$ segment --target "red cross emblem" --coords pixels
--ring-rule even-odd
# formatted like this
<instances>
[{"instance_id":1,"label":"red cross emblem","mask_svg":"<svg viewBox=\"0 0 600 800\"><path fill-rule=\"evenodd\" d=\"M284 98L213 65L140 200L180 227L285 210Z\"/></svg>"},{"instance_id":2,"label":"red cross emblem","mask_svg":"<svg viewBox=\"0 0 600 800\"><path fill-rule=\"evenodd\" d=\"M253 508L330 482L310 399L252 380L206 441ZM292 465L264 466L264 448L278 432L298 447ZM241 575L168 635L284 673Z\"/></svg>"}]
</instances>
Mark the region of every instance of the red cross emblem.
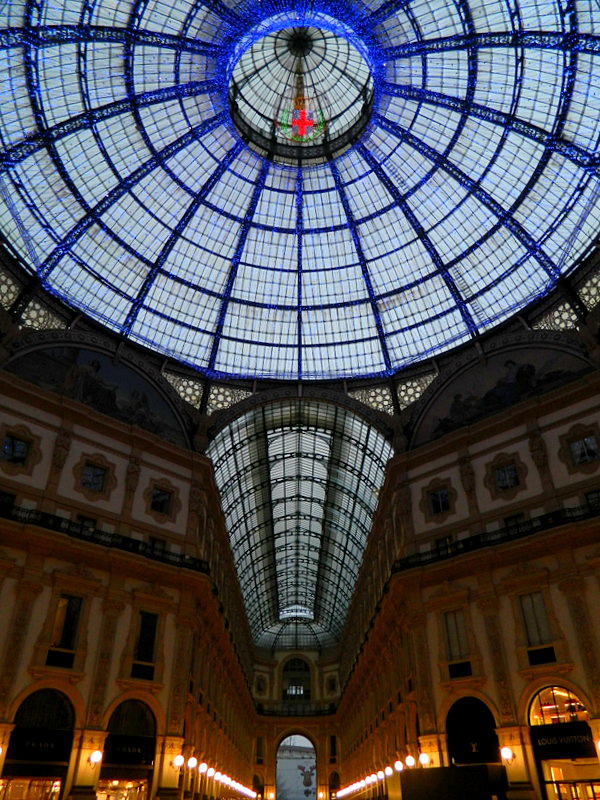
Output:
<instances>
[{"instance_id":1,"label":"red cross emblem","mask_svg":"<svg viewBox=\"0 0 600 800\"><path fill-rule=\"evenodd\" d=\"M314 126L314 120L307 116L305 109L297 109L293 111L292 125L296 130L296 134L300 137L306 136L308 130Z\"/></svg>"}]
</instances>

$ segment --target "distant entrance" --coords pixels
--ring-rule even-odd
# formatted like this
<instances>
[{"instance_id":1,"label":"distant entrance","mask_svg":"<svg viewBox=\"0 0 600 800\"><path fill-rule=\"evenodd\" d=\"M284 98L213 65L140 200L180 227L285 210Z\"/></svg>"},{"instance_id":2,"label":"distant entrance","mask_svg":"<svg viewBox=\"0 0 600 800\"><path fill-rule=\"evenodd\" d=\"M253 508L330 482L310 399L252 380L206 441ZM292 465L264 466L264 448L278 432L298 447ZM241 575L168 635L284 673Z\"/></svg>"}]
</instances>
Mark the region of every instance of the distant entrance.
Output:
<instances>
[{"instance_id":1,"label":"distant entrance","mask_svg":"<svg viewBox=\"0 0 600 800\"><path fill-rule=\"evenodd\" d=\"M276 800L316 800L317 786L316 761L316 753L314 747L307 737L300 735L292 735L287 737L280 743L277 753L276 782Z\"/></svg>"}]
</instances>

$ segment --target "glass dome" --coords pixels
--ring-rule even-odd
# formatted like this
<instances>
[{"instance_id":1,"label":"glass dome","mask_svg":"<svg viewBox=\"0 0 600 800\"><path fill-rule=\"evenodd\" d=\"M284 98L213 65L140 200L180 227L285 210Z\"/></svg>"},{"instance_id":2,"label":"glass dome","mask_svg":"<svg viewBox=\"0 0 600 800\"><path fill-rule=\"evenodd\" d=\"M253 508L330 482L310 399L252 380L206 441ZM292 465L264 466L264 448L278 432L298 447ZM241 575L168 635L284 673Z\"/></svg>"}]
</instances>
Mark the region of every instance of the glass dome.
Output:
<instances>
[{"instance_id":1,"label":"glass dome","mask_svg":"<svg viewBox=\"0 0 600 800\"><path fill-rule=\"evenodd\" d=\"M5 0L1 7L0 213L3 237L11 251L47 290L123 336L216 377L315 379L385 375L474 338L545 294L587 254L598 232L598 139L600 132L600 7L597 2L560 3L544 0L346 0L288 3L271 0L119 0ZM303 156L317 141L290 141L302 154L263 152L252 136L273 113L267 90L275 75L276 97L285 96L288 131L294 111L333 138L333 119L341 119L339 149ZM315 93L297 91L299 73L306 88L321 37L335 56ZM249 76L244 131L234 106L239 75ZM276 53L260 61L268 43L288 57L286 90Z\"/></svg>"}]
</instances>

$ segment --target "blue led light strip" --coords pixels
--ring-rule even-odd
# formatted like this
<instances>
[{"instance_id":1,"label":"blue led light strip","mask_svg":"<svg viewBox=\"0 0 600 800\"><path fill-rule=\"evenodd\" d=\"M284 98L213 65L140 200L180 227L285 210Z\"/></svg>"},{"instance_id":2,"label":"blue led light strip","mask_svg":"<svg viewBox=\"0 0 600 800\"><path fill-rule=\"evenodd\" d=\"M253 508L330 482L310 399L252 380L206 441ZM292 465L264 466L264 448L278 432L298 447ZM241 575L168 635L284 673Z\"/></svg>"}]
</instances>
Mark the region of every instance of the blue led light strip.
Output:
<instances>
[{"instance_id":1,"label":"blue led light strip","mask_svg":"<svg viewBox=\"0 0 600 800\"><path fill-rule=\"evenodd\" d=\"M132 40L135 45L139 45L181 50L210 57L222 54L223 47L216 44L164 33L140 29L133 31L128 28L82 24L78 25L45 26L41 25L22 28L11 28L0 30L0 50L5 50L26 45L38 49L71 43L92 42L123 44Z\"/></svg>"},{"instance_id":2,"label":"blue led light strip","mask_svg":"<svg viewBox=\"0 0 600 800\"><path fill-rule=\"evenodd\" d=\"M226 114L223 112L208 119L167 146L145 162L110 191L83 217L76 224L62 239L55 249L50 253L41 266L39 272L40 277L43 281L47 281L55 267L89 228L98 221L102 214L155 169L163 164L166 160L190 145L199 137L224 123Z\"/></svg>"},{"instance_id":3,"label":"blue led light strip","mask_svg":"<svg viewBox=\"0 0 600 800\"><path fill-rule=\"evenodd\" d=\"M435 246L405 199L374 157L364 146L359 144L357 149L376 175L396 204L401 210L429 255L435 267L436 271L442 278L455 303L470 334L474 336L478 333L478 329L465 300L458 289L455 282L443 262Z\"/></svg>"},{"instance_id":4,"label":"blue led light strip","mask_svg":"<svg viewBox=\"0 0 600 800\"><path fill-rule=\"evenodd\" d=\"M382 93L405 98L453 110L462 113L466 112L470 115L514 131L550 149L594 175L599 175L600 158L597 153L585 149L530 123L513 117L509 114L477 103L466 104L463 99L428 90L384 82L380 88ZM379 120L387 123L384 117L378 115Z\"/></svg>"},{"instance_id":5,"label":"blue led light strip","mask_svg":"<svg viewBox=\"0 0 600 800\"><path fill-rule=\"evenodd\" d=\"M263 160L248 206L241 229L235 251L232 260L225 288L223 292L219 314L207 367L209 371L213 370L215 365L228 306L250 228L271 164L267 160Z\"/></svg>"},{"instance_id":6,"label":"blue led light strip","mask_svg":"<svg viewBox=\"0 0 600 800\"><path fill-rule=\"evenodd\" d=\"M385 0L385 2L371 13L368 18L370 25L376 26L398 12L407 9L413 0Z\"/></svg>"},{"instance_id":7,"label":"blue led light strip","mask_svg":"<svg viewBox=\"0 0 600 800\"><path fill-rule=\"evenodd\" d=\"M492 33L475 33L430 39L425 41L411 42L382 49L383 58L395 59L406 58L418 55L441 52L446 52L466 49L513 48L561 50L570 50L583 53L600 53L600 36L582 33L566 33L523 30L519 31Z\"/></svg>"},{"instance_id":8,"label":"blue led light strip","mask_svg":"<svg viewBox=\"0 0 600 800\"><path fill-rule=\"evenodd\" d=\"M397 124L377 115L377 122L382 128L408 144L428 159L439 164L440 168L451 176L465 188L478 200L496 216L500 221L534 257L553 280L557 279L559 275L556 265L542 249L532 236L525 230L523 226L484 189L480 186L479 182L471 178L458 167L448 160L442 158L438 152L414 135Z\"/></svg>"},{"instance_id":9,"label":"blue led light strip","mask_svg":"<svg viewBox=\"0 0 600 800\"><path fill-rule=\"evenodd\" d=\"M179 238L196 213L206 197L209 194L243 148L243 142L237 142L226 155L211 174L188 207L175 227L171 232L152 268L147 275L137 297L120 329L121 334L126 336L130 333L134 323L154 282Z\"/></svg>"},{"instance_id":10,"label":"blue led light strip","mask_svg":"<svg viewBox=\"0 0 600 800\"><path fill-rule=\"evenodd\" d=\"M349 228L360 265L376 327L386 371L392 372L391 360L382 321L370 276L368 266L347 196L335 161L331 161L330 166L337 191L347 219Z\"/></svg>"},{"instance_id":11,"label":"blue led light strip","mask_svg":"<svg viewBox=\"0 0 600 800\"><path fill-rule=\"evenodd\" d=\"M30 155L75 132L86 129L100 122L125 113L131 113L134 107L142 108L187 97L201 96L218 89L218 83L214 79L205 81L195 81L175 86L162 88L136 95L134 97L108 103L75 116L53 126L49 126L18 143L0 152L0 172L24 160Z\"/></svg>"},{"instance_id":12,"label":"blue led light strip","mask_svg":"<svg viewBox=\"0 0 600 800\"><path fill-rule=\"evenodd\" d=\"M297 347L298 351L297 360L297 369L298 379L302 379L303 372L302 359L303 354L302 327L303 321L302 317L303 297L303 264L302 260L303 248L303 175L302 168L298 167L296 171L296 189L295 194L296 216L296 228L295 232L297 243L297 303L298 305L297 320Z\"/></svg>"}]
</instances>

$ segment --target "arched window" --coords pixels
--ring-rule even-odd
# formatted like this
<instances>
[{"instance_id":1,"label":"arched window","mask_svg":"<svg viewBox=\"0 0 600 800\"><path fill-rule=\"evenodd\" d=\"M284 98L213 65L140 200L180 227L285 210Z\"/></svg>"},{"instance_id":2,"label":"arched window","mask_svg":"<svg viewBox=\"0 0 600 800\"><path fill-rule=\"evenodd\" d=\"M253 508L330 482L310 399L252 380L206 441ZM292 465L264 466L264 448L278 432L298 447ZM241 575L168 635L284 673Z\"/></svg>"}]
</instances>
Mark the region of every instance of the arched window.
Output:
<instances>
[{"instance_id":1,"label":"arched window","mask_svg":"<svg viewBox=\"0 0 600 800\"><path fill-rule=\"evenodd\" d=\"M577 696L568 689L558 686L550 686L544 688L536 694L531 703L529 711L529 724L533 726L583 721L588 719L589 715L584 705Z\"/></svg>"},{"instance_id":2,"label":"arched window","mask_svg":"<svg viewBox=\"0 0 600 800\"><path fill-rule=\"evenodd\" d=\"M296 701L303 702L310 701L311 697L311 679L310 666L305 660L298 658L292 658L283 666L283 699L287 701Z\"/></svg>"},{"instance_id":3,"label":"arched window","mask_svg":"<svg viewBox=\"0 0 600 800\"><path fill-rule=\"evenodd\" d=\"M52 689L43 689L29 695L20 706L15 716L15 726L10 736L3 776L34 776L58 779L57 785L60 789L60 779L64 779L70 758L73 738L74 714L73 708L68 698L60 692ZM54 784L51 780L48 786L44 785L44 791ZM45 783L42 779L40 786Z\"/></svg>"},{"instance_id":4,"label":"arched window","mask_svg":"<svg viewBox=\"0 0 600 800\"><path fill-rule=\"evenodd\" d=\"M153 764L155 752L155 743L156 725L154 715L145 703L137 700L127 700L119 705L112 714L108 726L108 735L105 742L105 756L103 762L103 776L111 766L124 765L134 765L142 770L150 768Z\"/></svg>"}]
</instances>

